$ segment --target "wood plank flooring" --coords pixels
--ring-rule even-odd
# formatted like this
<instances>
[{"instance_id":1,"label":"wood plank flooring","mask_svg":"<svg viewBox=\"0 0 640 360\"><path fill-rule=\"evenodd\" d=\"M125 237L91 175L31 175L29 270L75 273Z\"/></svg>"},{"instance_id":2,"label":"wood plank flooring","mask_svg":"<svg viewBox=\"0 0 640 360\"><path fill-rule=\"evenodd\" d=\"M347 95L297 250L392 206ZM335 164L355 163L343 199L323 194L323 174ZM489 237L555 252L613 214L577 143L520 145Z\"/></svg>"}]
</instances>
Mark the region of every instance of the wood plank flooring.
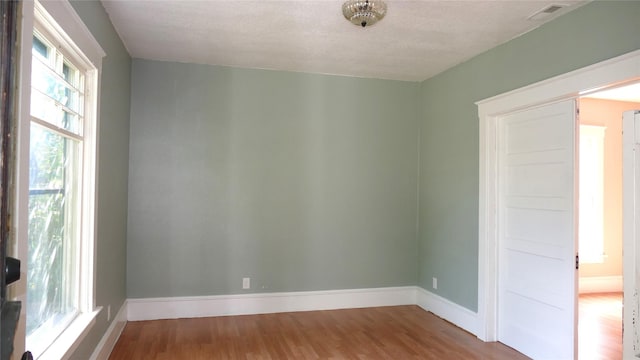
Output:
<instances>
[{"instance_id":1,"label":"wood plank flooring","mask_svg":"<svg viewBox=\"0 0 640 360\"><path fill-rule=\"evenodd\" d=\"M607 293L603 294L583 294L579 296L579 348L578 352L580 360L594 360L598 359L607 360L611 360L622 359L622 293Z\"/></svg>"},{"instance_id":2,"label":"wood plank flooring","mask_svg":"<svg viewBox=\"0 0 640 360\"><path fill-rule=\"evenodd\" d=\"M147 360L212 359L455 359L528 359L527 357L500 343L484 343L469 333L414 305L371 308L221 317L130 322L126 326L111 355L110 360L128 360L143 359Z\"/></svg>"}]
</instances>

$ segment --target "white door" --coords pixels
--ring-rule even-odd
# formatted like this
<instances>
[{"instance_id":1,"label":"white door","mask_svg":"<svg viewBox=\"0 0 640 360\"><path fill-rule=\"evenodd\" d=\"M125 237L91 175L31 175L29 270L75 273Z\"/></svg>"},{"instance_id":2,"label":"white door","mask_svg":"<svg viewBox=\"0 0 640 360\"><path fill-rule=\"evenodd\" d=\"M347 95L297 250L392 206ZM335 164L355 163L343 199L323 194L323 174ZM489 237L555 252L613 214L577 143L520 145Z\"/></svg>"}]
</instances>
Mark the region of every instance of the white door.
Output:
<instances>
[{"instance_id":1,"label":"white door","mask_svg":"<svg viewBox=\"0 0 640 360\"><path fill-rule=\"evenodd\" d=\"M507 115L499 119L498 202L498 340L534 359L573 359L577 352L576 315L577 304L576 235L577 212L576 207L576 106L575 100L568 100Z\"/></svg>"},{"instance_id":2,"label":"white door","mask_svg":"<svg viewBox=\"0 0 640 360\"><path fill-rule=\"evenodd\" d=\"M623 266L624 296L623 333L623 359L637 358L640 353L640 326L637 321L640 313L640 305L638 297L640 290L640 267L638 263L640 259L640 220L639 216L640 198L640 110L625 112L623 116L623 239Z\"/></svg>"}]
</instances>

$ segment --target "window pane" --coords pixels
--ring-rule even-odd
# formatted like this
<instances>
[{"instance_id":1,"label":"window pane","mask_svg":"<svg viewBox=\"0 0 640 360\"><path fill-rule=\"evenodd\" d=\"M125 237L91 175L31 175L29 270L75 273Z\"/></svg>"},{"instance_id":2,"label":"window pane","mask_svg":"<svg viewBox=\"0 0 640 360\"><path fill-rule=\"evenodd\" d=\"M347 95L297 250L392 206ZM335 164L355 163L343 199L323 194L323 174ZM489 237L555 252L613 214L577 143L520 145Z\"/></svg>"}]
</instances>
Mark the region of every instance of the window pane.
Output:
<instances>
[{"instance_id":1,"label":"window pane","mask_svg":"<svg viewBox=\"0 0 640 360\"><path fill-rule=\"evenodd\" d=\"M579 164L579 246L580 262L585 263L602 263L604 252L603 212L604 170L604 127L580 125Z\"/></svg>"},{"instance_id":2,"label":"window pane","mask_svg":"<svg viewBox=\"0 0 640 360\"><path fill-rule=\"evenodd\" d=\"M80 88L79 79L80 78L79 71L70 64L66 62L64 62L63 67L63 78L70 84L76 88Z\"/></svg>"},{"instance_id":3,"label":"window pane","mask_svg":"<svg viewBox=\"0 0 640 360\"><path fill-rule=\"evenodd\" d=\"M32 123L30 141L29 236L27 291L27 336L46 332L48 339L55 329L66 326L67 321L77 312L77 262L76 258L78 234L78 188L76 179L79 169L79 143Z\"/></svg>"},{"instance_id":4,"label":"window pane","mask_svg":"<svg viewBox=\"0 0 640 360\"><path fill-rule=\"evenodd\" d=\"M49 50L45 43L41 41L41 40L34 36L33 39L33 50L34 54L38 54L45 58L48 58L49 52Z\"/></svg>"},{"instance_id":5,"label":"window pane","mask_svg":"<svg viewBox=\"0 0 640 360\"><path fill-rule=\"evenodd\" d=\"M80 109L80 95L78 90L72 88L60 77L39 61L34 60L32 70L32 87L31 114L54 125L65 129L75 133L81 136L81 131L78 117L68 117L65 113L70 112L79 113ZM73 70L67 67L68 77L74 79Z\"/></svg>"},{"instance_id":6,"label":"window pane","mask_svg":"<svg viewBox=\"0 0 640 360\"><path fill-rule=\"evenodd\" d=\"M61 104L70 108L75 111L78 111L78 103L77 101L78 91L69 87L59 76L56 76L54 72L39 61L33 61L32 68L32 86L55 100Z\"/></svg>"},{"instance_id":7,"label":"window pane","mask_svg":"<svg viewBox=\"0 0 640 360\"><path fill-rule=\"evenodd\" d=\"M80 126L81 124L78 116L62 107L52 99L38 91L32 91L31 98L31 115L52 124L78 135L83 135Z\"/></svg>"}]
</instances>

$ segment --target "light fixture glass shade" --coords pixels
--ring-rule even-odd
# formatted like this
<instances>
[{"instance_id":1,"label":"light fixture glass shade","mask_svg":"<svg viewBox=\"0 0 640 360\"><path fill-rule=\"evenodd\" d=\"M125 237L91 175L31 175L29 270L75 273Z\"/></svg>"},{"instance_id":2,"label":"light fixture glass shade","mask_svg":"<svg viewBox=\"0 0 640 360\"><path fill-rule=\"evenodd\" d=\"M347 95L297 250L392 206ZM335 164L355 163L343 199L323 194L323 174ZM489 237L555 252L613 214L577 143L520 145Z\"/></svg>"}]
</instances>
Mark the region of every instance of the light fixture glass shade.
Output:
<instances>
[{"instance_id":1,"label":"light fixture glass shade","mask_svg":"<svg viewBox=\"0 0 640 360\"><path fill-rule=\"evenodd\" d=\"M354 24L364 27L369 25L369 26L374 24L380 20L385 16L387 9L387 5L381 0L348 0L343 4L342 9L344 17Z\"/></svg>"}]
</instances>

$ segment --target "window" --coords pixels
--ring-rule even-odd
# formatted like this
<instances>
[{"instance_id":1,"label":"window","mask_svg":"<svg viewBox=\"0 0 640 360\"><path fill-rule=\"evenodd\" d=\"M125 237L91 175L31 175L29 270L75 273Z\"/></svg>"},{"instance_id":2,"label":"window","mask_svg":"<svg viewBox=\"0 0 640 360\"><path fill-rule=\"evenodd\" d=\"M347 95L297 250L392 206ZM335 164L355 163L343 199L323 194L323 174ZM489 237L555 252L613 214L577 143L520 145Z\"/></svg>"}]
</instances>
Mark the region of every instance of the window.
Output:
<instances>
[{"instance_id":1,"label":"window","mask_svg":"<svg viewBox=\"0 0 640 360\"><path fill-rule=\"evenodd\" d=\"M585 263L603 263L604 248L603 219L604 163L604 140L605 128L600 126L580 125L579 164L579 246L580 262Z\"/></svg>"},{"instance_id":2,"label":"window","mask_svg":"<svg viewBox=\"0 0 640 360\"><path fill-rule=\"evenodd\" d=\"M37 357L55 358L69 350L82 332L94 318L93 282L94 266L93 262L95 197L96 118L97 106L96 93L98 74L96 67L36 1L31 59L31 80L29 142L28 239L26 319L26 347Z\"/></svg>"}]
</instances>

